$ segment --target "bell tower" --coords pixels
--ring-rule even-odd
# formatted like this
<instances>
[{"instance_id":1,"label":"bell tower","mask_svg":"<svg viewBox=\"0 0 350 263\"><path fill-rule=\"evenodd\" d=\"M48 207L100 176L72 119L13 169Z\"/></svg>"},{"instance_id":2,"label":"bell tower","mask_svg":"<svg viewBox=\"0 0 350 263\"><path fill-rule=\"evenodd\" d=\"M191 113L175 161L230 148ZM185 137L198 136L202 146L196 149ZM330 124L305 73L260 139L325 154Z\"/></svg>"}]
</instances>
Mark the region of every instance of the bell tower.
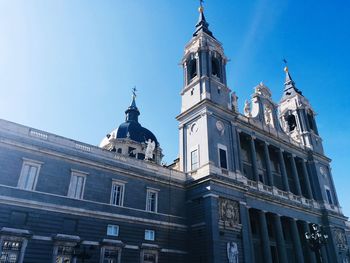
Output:
<instances>
[{"instance_id":1,"label":"bell tower","mask_svg":"<svg viewBox=\"0 0 350 263\"><path fill-rule=\"evenodd\" d=\"M282 98L279 104L279 113L283 130L294 140L300 143L310 149L318 153L323 154L322 140L318 133L318 131L315 119L316 114L312 108L310 103L307 98L303 96L301 91L296 88L295 83L292 78L289 71L287 65L284 70L286 75L283 94Z\"/></svg>"},{"instance_id":2,"label":"bell tower","mask_svg":"<svg viewBox=\"0 0 350 263\"><path fill-rule=\"evenodd\" d=\"M216 40L212 33L209 29L209 25L205 18L202 4L199 8L199 17L192 40L186 45L184 55L181 63L184 71L184 85L181 92L182 102L181 113L186 111L196 104L204 100L209 100L225 108L230 108L229 95L230 91L226 83L226 67L227 59L224 54L223 48L220 42Z\"/></svg>"},{"instance_id":3,"label":"bell tower","mask_svg":"<svg viewBox=\"0 0 350 263\"><path fill-rule=\"evenodd\" d=\"M179 141L179 169L185 172L189 172L195 179L217 170L226 174L234 170L234 160L229 159L234 157L232 140L232 121L236 114L237 109L236 104L237 98L234 93L230 96L231 91L227 85L226 74L226 66L227 60L221 43L217 40L209 29L209 25L204 15L204 10L202 5L199 6L199 18L195 28L192 38L185 47L182 63L184 74L184 83L181 93L182 102L180 115L176 117L179 122L179 132L180 136Z\"/></svg>"}]
</instances>

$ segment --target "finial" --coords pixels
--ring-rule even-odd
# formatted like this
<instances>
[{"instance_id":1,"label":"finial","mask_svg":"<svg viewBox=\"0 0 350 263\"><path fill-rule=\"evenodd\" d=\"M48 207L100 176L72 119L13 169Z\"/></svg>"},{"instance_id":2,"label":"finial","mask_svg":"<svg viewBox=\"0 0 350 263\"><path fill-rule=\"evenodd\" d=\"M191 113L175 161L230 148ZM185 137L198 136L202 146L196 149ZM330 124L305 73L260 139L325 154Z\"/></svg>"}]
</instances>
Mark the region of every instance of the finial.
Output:
<instances>
[{"instance_id":1,"label":"finial","mask_svg":"<svg viewBox=\"0 0 350 263\"><path fill-rule=\"evenodd\" d=\"M132 95L133 99L135 99L137 95L136 96L136 92L137 90L135 85L132 89Z\"/></svg>"},{"instance_id":2,"label":"finial","mask_svg":"<svg viewBox=\"0 0 350 263\"><path fill-rule=\"evenodd\" d=\"M199 8L198 9L199 12L202 13L203 13L204 10L203 5L204 0L199 0L200 4Z\"/></svg>"},{"instance_id":3,"label":"finial","mask_svg":"<svg viewBox=\"0 0 350 263\"><path fill-rule=\"evenodd\" d=\"M287 63L288 63L286 59L281 60L285 63L285 66L284 70L287 74L288 71L288 68Z\"/></svg>"}]
</instances>

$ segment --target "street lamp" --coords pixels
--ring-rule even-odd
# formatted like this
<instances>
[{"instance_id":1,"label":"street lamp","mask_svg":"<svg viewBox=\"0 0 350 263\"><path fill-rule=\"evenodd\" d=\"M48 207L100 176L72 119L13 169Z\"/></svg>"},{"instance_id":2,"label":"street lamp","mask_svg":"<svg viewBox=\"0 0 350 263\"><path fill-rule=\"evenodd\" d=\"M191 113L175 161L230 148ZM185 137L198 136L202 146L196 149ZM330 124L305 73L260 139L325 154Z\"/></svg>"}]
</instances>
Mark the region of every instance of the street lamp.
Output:
<instances>
[{"instance_id":1,"label":"street lamp","mask_svg":"<svg viewBox=\"0 0 350 263\"><path fill-rule=\"evenodd\" d=\"M322 229L317 225L316 224L312 224L310 233L308 232L305 233L305 237L310 247L316 254L317 259L319 263L322 263L322 257L320 251L322 246L326 244L327 243L328 235L323 233Z\"/></svg>"}]
</instances>

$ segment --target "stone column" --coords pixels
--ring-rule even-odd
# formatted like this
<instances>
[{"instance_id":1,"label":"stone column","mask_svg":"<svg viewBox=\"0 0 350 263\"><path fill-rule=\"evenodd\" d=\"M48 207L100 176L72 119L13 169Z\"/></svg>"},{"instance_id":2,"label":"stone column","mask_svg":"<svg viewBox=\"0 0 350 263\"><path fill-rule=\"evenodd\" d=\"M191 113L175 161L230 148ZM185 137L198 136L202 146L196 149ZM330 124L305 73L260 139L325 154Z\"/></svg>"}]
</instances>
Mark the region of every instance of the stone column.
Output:
<instances>
[{"instance_id":1,"label":"stone column","mask_svg":"<svg viewBox=\"0 0 350 263\"><path fill-rule=\"evenodd\" d=\"M268 144L265 142L263 142L264 152L266 164L266 168L269 182L269 185L272 186L274 185L273 181L273 177L272 173L270 157L269 153Z\"/></svg>"},{"instance_id":2,"label":"stone column","mask_svg":"<svg viewBox=\"0 0 350 263\"><path fill-rule=\"evenodd\" d=\"M311 187L310 180L306 165L306 160L301 159L303 160L301 160L302 169L305 180L306 189L308 196L308 198L313 199L313 196Z\"/></svg>"},{"instance_id":3,"label":"stone column","mask_svg":"<svg viewBox=\"0 0 350 263\"><path fill-rule=\"evenodd\" d=\"M259 182L259 177L257 165L256 149L255 146L255 139L252 135L250 138L250 143L251 155L252 161L253 173L255 181Z\"/></svg>"},{"instance_id":4,"label":"stone column","mask_svg":"<svg viewBox=\"0 0 350 263\"><path fill-rule=\"evenodd\" d=\"M314 252L311 249L308 243L305 239L304 243L306 255L307 257L305 261L309 263L316 263L316 256ZM303 233L304 237L306 232L310 233L310 231L309 224L307 222L303 221L301 221L302 231L302 235Z\"/></svg>"},{"instance_id":5,"label":"stone column","mask_svg":"<svg viewBox=\"0 0 350 263\"><path fill-rule=\"evenodd\" d=\"M278 149L278 154L280 165L282 178L283 182L284 190L287 192L291 191L290 190L288 180L285 164L282 150L280 149Z\"/></svg>"},{"instance_id":6,"label":"stone column","mask_svg":"<svg viewBox=\"0 0 350 263\"><path fill-rule=\"evenodd\" d=\"M244 256L245 262L255 262L254 251L253 240L252 236L249 209L245 204L241 203L240 204L240 211L242 226L242 234L243 244Z\"/></svg>"},{"instance_id":7,"label":"stone column","mask_svg":"<svg viewBox=\"0 0 350 263\"><path fill-rule=\"evenodd\" d=\"M291 154L289 157L291 162L292 174L294 181L296 193L296 195L299 195L299 197L302 193L300 185L300 182L296 165L295 160L295 155Z\"/></svg>"},{"instance_id":8,"label":"stone column","mask_svg":"<svg viewBox=\"0 0 350 263\"><path fill-rule=\"evenodd\" d=\"M290 224L291 237L292 237L294 249L296 260L296 262L300 263L304 263L304 258L303 256L301 242L298 229L297 226L296 220L292 218L289 218L288 221Z\"/></svg>"},{"instance_id":9,"label":"stone column","mask_svg":"<svg viewBox=\"0 0 350 263\"><path fill-rule=\"evenodd\" d=\"M239 164L237 165L240 167L238 167L242 175L244 175L244 172L242 159L241 148L240 135L241 131L237 129L236 131L237 133L237 141L238 155L237 153L238 161Z\"/></svg>"},{"instance_id":10,"label":"stone column","mask_svg":"<svg viewBox=\"0 0 350 263\"><path fill-rule=\"evenodd\" d=\"M280 215L274 214L271 216L273 217L273 221L276 232L276 237L278 253L278 257L280 262L283 263L285 262L286 263L288 262L286 251L285 242L283 232Z\"/></svg>"},{"instance_id":11,"label":"stone column","mask_svg":"<svg viewBox=\"0 0 350 263\"><path fill-rule=\"evenodd\" d=\"M259 223L261 236L261 240L262 244L264 260L262 261L265 263L272 263L272 259L270 245L268 233L266 218L265 212L260 210L258 211L259 219Z\"/></svg>"}]
</instances>

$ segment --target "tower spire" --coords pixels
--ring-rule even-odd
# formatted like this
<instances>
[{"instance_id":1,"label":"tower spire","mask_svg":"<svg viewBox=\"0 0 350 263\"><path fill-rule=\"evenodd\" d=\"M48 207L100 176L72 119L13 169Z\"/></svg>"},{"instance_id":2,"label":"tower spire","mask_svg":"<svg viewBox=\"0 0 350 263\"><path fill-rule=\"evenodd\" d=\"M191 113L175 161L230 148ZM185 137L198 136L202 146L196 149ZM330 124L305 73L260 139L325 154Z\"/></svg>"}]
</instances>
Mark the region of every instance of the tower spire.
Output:
<instances>
[{"instance_id":1,"label":"tower spire","mask_svg":"<svg viewBox=\"0 0 350 263\"><path fill-rule=\"evenodd\" d=\"M302 92L296 88L295 83L292 78L290 74L289 69L287 65L287 62L284 58L283 60L285 64L284 70L286 75L285 78L284 88L282 100L286 98L286 97L290 97L296 94L302 95Z\"/></svg>"},{"instance_id":2,"label":"tower spire","mask_svg":"<svg viewBox=\"0 0 350 263\"><path fill-rule=\"evenodd\" d=\"M204 14L203 0L200 0L200 5L198 9L199 13L199 17L198 21L196 25L196 29L193 35L193 36L197 36L200 32L204 32L214 38L215 38L212 33L209 29L209 25L206 20Z\"/></svg>"},{"instance_id":3,"label":"tower spire","mask_svg":"<svg viewBox=\"0 0 350 263\"><path fill-rule=\"evenodd\" d=\"M126 111L125 110L126 117L126 121L134 121L138 122L138 117L140 114L140 113L136 105L136 88L135 86L132 90L132 100L130 105Z\"/></svg>"}]
</instances>

